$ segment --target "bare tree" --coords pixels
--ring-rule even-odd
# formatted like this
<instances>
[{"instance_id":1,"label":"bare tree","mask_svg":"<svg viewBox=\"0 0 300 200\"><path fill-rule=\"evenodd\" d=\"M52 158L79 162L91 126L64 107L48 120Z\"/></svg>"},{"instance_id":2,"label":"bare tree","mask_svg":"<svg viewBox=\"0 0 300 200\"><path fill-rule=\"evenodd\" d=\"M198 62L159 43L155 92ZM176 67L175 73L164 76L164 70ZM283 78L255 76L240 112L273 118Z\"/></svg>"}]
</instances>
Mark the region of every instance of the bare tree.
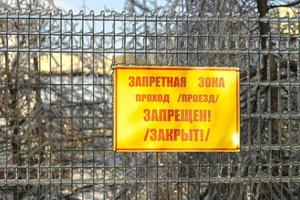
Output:
<instances>
[{"instance_id":1,"label":"bare tree","mask_svg":"<svg viewBox=\"0 0 300 200\"><path fill-rule=\"evenodd\" d=\"M29 37L21 33L30 29L37 32L41 25L47 25L47 22L42 22L39 24L20 19L11 20L2 18L0 22L1 30L5 31L7 35L0 35L1 49L7 48L2 55L4 68L1 68L1 83L6 86L1 91L3 109L1 114L6 120L3 127L1 127L1 133L4 137L1 143L7 145L6 147L9 152L6 157L6 162L9 167L15 167L16 173L6 172L9 180L13 178L20 179L26 178L26 170L19 167L31 163L35 153L26 158L22 155L22 151L37 148L41 148L29 135L36 137L34 133L39 134L34 129L38 129L38 119L34 122L30 122L28 117L35 117L34 114L38 114L37 109L41 104L41 97L40 86L30 84L34 83L38 83L37 79L38 69L38 60L35 53L24 53L18 50L25 47L37 47L44 40L36 36ZM58 9L52 0L38 1L16 0L1 1L1 5L0 12L3 14L13 12L20 17L20 12L33 12L39 10L44 10L53 11ZM8 188L8 190L12 189L13 199L20 199L26 195L24 188L18 185L12 188ZM17 49L17 51L11 51L11 49Z\"/></svg>"},{"instance_id":2,"label":"bare tree","mask_svg":"<svg viewBox=\"0 0 300 200\"><path fill-rule=\"evenodd\" d=\"M0 30L6 34L0 34L0 46L1 50L0 59L0 73L1 87L0 92L1 100L1 149L5 150L1 155L0 166L6 166L3 173L8 181L14 181L13 185L1 188L0 196L9 199L33 198L34 197L55 199L70 198L81 191L94 186L78 185L53 186L44 183L52 179L72 180L81 174L76 168L62 168L59 172L50 166L56 165L65 166L73 166L83 163L91 166L99 161L91 159L92 155L83 159L83 151L74 151L74 149L96 148L97 143L93 139L100 138L99 142L107 133L111 136L112 121L107 119L112 108L112 91L107 87L94 87L93 84L110 84L110 78L101 78L108 72L104 70L102 55L86 54L77 51L86 48L96 48L102 45L102 41L91 36L78 36L78 33L95 32L91 24L92 20L87 21L81 20L77 22L68 18L63 20L63 12L50 0L37 1L33 0L5 0L1 2L0 12L2 16L0 20ZM38 181L44 184L17 184L22 180L29 180ZM67 69L63 69L63 62L69 62L71 66L66 65ZM67 32L77 33L77 36L69 36ZM61 33L61 36L53 36L52 32ZM97 159L102 161L100 154ZM72 49L78 53L71 53ZM90 77L84 79L85 75Z\"/></svg>"},{"instance_id":3,"label":"bare tree","mask_svg":"<svg viewBox=\"0 0 300 200\"><path fill-rule=\"evenodd\" d=\"M51 0L39 1L1 1L0 38L0 69L1 88L0 93L1 135L0 142L7 145L2 147L0 166L6 166L5 170L0 171L0 177L4 177L14 185L1 188L0 197L18 199L36 197L48 199L74 199L91 191L101 193L103 198L118 199L129 197L156 199L178 198L207 199L247 199L249 195L255 198L270 198L270 192L279 199L281 187L285 198L288 199L296 191L285 184L257 182L251 185L225 182L193 185L187 181L200 182L196 178L219 177L243 177L264 175L270 173L263 168L249 168L259 163L269 163L269 152L257 152L243 156L233 155L189 154L185 153L173 154L130 154L116 154L106 150L112 147L112 86L111 77L106 70L105 56L114 49L112 62L120 64L197 65L237 66L241 67L241 81L276 81L280 78L293 81L297 72L297 60L272 51L272 47L283 45L289 39L282 39L281 43L270 37L271 33L279 35L266 16L273 9L298 5L298 1L281 5L281 1L228 0L173 0L161 5L156 1L127 0L126 7L130 15L119 15L119 21L114 21L117 12L107 17L103 12L99 16L103 21L95 20L93 12L89 15L69 13L65 18L61 13L55 14L58 9ZM267 111L269 106L271 114L288 111L286 94L291 90L283 86L279 91L277 86L257 85L253 87L243 86L241 97L241 112L249 112L248 100L251 104L250 114ZM270 140L270 129L274 133L271 137L271 144L278 145L278 140L287 141L286 121L274 119L270 122L265 119L250 118L242 121L242 134L251 129L250 144L264 144ZM284 162L290 158L285 150L272 150L273 162ZM252 56L231 52L246 51L258 45L260 50L271 50L262 56L258 53ZM136 184L137 179L150 179L152 175L157 179L168 180L163 184ZM274 176L290 172L275 167L270 169ZM106 184L84 183L85 179L102 181ZM247 17L258 14L260 20L248 21ZM278 97L282 97L283 110L278 110ZM19 10L10 18L5 19L6 11L13 12ZM120 33L110 36L118 28L116 24L124 27ZM276 73L282 69L288 69L288 65L292 73ZM66 181L66 184L51 184L52 180ZM34 184L17 184L22 181L38 181ZM134 13L146 13L136 21ZM294 121L290 120L290 130L298 126ZM71 69L63 70L63 64L66 60ZM279 129L283 131L284 138L279 138ZM203 20L189 21L190 17ZM187 180L182 183L175 183L180 179ZM118 184L118 180L124 180L128 182ZM131 56L123 55L117 52L125 52ZM247 138L243 136L242 143L246 143ZM122 38L117 43L115 37ZM222 196L217 192L222 188ZM126 16L131 19L122 21ZM44 15L41 11L46 11L50 11ZM30 11L23 15L21 11ZM291 45L295 45L296 41L291 41ZM272 104L268 105L269 96ZM237 13L240 18L235 21ZM179 15L171 14L176 11ZM295 128L295 133L300 129Z\"/></svg>"},{"instance_id":4,"label":"bare tree","mask_svg":"<svg viewBox=\"0 0 300 200\"><path fill-rule=\"evenodd\" d=\"M165 14L165 18L171 22L157 23L158 27L135 26L139 31L151 35L151 31L156 27L159 33L166 33L170 39L160 38L143 38L148 41L141 44L142 48L168 51L164 55L158 54L153 58L158 65L223 66L239 66L241 70L241 81L270 81L275 82L286 79L296 80L298 58L287 57L282 53L275 53L274 48L287 48L282 46L288 42L292 45L297 45L285 38L278 39L280 25L268 22L271 18L275 19L279 16L272 16L270 11L282 7L298 6L299 1L290 2L261 0L254 1L240 0L220 0L212 1L174 0L166 1L166 5L158 5L156 1L126 0L125 9L137 13L145 13L152 17L154 11L160 14ZM243 119L241 123L242 137L242 144L269 144L276 145L287 139L288 130L282 131L288 123L275 117L276 113L287 111L287 101L288 89L283 87L259 85L251 87L242 87L241 98L241 112L252 114L263 112L269 112L274 116L270 120L257 118ZM201 188L201 199L213 199L217 198L226 199L247 199L249 194L255 198L271 198L270 194L279 199L281 194L278 183L269 182L265 184L254 184L250 187L239 183L231 185L225 183L213 184ZM248 165L255 165L262 162L269 162L270 157L268 153L261 152L247 155L243 157L233 156L229 158L225 156L179 154L178 161L183 165L180 169L179 176L193 179L198 173L197 169L188 166L197 163L208 163L213 166L226 162L234 162L238 160L245 165L240 171L242 176L249 176ZM227 53L237 49L241 51L256 48L257 44L259 49L270 53L247 55ZM272 151L275 162L287 162L290 157L283 157L287 152L281 149ZM286 183L281 184L284 198L288 199L297 192L294 188L290 188ZM178 188L182 191L187 190L196 191L197 187L179 184ZM221 172L211 170L210 174L226 175L227 167L223 167ZM294 120L290 126L295 134L300 129ZM191 16L195 19L200 18L201 22L189 22L185 16ZM246 132L251 129L251 141L246 142ZM159 194L164 198L168 198L164 188ZM280 176L279 171L271 169L273 176ZM222 187L223 195L218 194L218 186ZM279 110L279 104L278 99L282 99L280 103L284 109ZM291 102L297 102L297 97L291 97ZM179 50L185 54L171 54ZM258 174L263 173L255 168L254 173ZM230 20L237 16L241 17L240 20ZM194 51L202 52L203 49L205 53L197 53L193 56ZM287 75L287 65L289 65L290 74ZM248 21L249 17L255 20L258 15L258 20ZM175 37L178 35L185 35L185 37ZM149 62L145 56L145 64ZM139 40L131 42L138 44ZM237 191L233 195L232 189ZM195 199L199 197L190 195ZM170 162L165 162L166 166ZM285 174L290 173L285 170ZM235 176L234 172L231 176Z\"/></svg>"}]
</instances>

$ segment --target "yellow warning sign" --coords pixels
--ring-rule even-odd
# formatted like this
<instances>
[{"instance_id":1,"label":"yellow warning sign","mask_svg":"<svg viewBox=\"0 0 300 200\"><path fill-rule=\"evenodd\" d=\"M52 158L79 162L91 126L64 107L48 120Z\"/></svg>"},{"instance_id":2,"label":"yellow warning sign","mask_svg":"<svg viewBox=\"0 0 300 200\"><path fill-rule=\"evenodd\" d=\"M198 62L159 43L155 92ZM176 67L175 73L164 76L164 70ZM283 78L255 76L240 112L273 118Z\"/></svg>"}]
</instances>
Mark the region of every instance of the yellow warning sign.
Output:
<instances>
[{"instance_id":1,"label":"yellow warning sign","mask_svg":"<svg viewBox=\"0 0 300 200\"><path fill-rule=\"evenodd\" d=\"M177 67L159 66L155 67L141 66L116 66L114 73L114 151L177 152L177 151L186 152L238 152L240 149L240 144L239 81L239 68L199 67Z\"/></svg>"}]
</instances>

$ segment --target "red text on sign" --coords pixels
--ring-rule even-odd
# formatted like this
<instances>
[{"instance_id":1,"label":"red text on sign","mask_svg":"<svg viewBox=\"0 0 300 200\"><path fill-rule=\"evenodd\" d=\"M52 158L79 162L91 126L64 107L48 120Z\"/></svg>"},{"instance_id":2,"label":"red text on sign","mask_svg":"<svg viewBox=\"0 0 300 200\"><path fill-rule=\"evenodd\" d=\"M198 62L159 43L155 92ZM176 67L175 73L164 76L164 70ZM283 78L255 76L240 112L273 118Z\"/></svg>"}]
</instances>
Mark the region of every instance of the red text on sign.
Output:
<instances>
[{"instance_id":1,"label":"red text on sign","mask_svg":"<svg viewBox=\"0 0 300 200\"><path fill-rule=\"evenodd\" d=\"M144 141L150 140L151 141L208 141L210 133L210 127L206 130L202 129L187 129L189 130L181 129L161 129L163 128L157 129L153 128L149 129L150 128L146 129L146 135L145 133Z\"/></svg>"},{"instance_id":2,"label":"red text on sign","mask_svg":"<svg viewBox=\"0 0 300 200\"><path fill-rule=\"evenodd\" d=\"M191 109L144 109L144 121L188 121L192 123L193 122L210 122L211 120L211 110Z\"/></svg>"},{"instance_id":3,"label":"red text on sign","mask_svg":"<svg viewBox=\"0 0 300 200\"><path fill-rule=\"evenodd\" d=\"M199 81L198 84L199 87L206 87L221 88L225 88L225 86L224 77L199 77L198 80Z\"/></svg>"},{"instance_id":4,"label":"red text on sign","mask_svg":"<svg viewBox=\"0 0 300 200\"><path fill-rule=\"evenodd\" d=\"M176 77L155 76L129 76L129 86L132 87L186 87L186 77L180 77L174 76Z\"/></svg>"}]
</instances>

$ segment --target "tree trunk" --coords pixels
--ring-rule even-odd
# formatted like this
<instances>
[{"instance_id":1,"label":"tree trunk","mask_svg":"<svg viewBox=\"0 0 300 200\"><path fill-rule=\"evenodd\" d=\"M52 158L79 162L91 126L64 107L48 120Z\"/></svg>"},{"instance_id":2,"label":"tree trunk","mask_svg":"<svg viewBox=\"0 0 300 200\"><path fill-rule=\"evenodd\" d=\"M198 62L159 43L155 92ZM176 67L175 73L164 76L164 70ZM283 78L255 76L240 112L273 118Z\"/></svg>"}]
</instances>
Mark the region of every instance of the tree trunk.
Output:
<instances>
[{"instance_id":1,"label":"tree trunk","mask_svg":"<svg viewBox=\"0 0 300 200\"><path fill-rule=\"evenodd\" d=\"M277 64L275 60L275 56L271 53L269 54L264 54L263 56L263 60L261 72L261 80L265 82L268 78L268 67L269 69L269 75L270 73L269 81L275 81L278 79L277 74ZM269 22L264 22L260 21L259 24L259 29L261 37L261 47L262 51L267 49L268 34L270 33L270 29ZM270 108L271 106L271 112L277 112L278 110L278 87L276 86L270 86L271 103ZM269 9L268 4L268 0L257 0L257 6L259 14L259 17L263 17L267 14ZM271 48L272 43L270 42L271 38L269 38L269 48ZM277 125L273 123L272 123L274 126L278 126L278 122ZM277 130L273 130L278 132L278 127Z\"/></svg>"}]
</instances>

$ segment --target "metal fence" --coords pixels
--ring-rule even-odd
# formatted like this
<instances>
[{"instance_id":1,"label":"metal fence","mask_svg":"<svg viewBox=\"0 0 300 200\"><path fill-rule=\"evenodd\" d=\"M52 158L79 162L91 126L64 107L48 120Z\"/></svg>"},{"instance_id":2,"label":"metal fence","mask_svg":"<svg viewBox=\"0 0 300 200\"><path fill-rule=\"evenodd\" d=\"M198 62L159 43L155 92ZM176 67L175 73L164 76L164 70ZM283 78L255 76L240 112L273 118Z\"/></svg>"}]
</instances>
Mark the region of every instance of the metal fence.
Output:
<instances>
[{"instance_id":1,"label":"metal fence","mask_svg":"<svg viewBox=\"0 0 300 200\"><path fill-rule=\"evenodd\" d=\"M300 45L299 26L300 18L271 16L261 18L245 16L214 16L201 14L189 15L140 15L120 13L76 14L70 13L66 14L18 13L0 13L0 102L0 199L248 199L300 199ZM241 70L241 153L117 153L112 151L113 115L113 79L112 72L114 64L188 66L238 66ZM260 33L261 26L267 27L268 32Z\"/></svg>"}]
</instances>

